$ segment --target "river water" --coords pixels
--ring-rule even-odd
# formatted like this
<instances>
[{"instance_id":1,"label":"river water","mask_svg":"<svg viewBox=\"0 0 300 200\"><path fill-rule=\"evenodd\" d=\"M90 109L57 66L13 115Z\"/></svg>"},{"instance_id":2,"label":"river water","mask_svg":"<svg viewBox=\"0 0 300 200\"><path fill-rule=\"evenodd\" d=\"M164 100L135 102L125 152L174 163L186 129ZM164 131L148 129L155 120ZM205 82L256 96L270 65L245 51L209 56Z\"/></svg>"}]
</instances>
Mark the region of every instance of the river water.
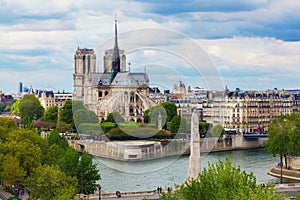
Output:
<instances>
[{"instance_id":1,"label":"river water","mask_svg":"<svg viewBox=\"0 0 300 200\"><path fill-rule=\"evenodd\" d=\"M154 190L159 186L163 187L174 186L174 184L179 184L186 180L189 162L189 156L185 155L180 157L172 157L149 161L135 162L126 162L118 161L96 157L94 157L94 162L98 164L102 180L99 182L105 192L114 192L118 190L123 192L128 191L137 191ZM224 160L228 157L230 157L235 165L240 166L242 171L253 172L257 179L257 183L278 182L278 179L268 175L267 172L279 162L279 157L274 157L268 153L263 149L256 149L254 150L242 150L222 152L217 152L201 154L201 169L208 166L208 162L213 163L217 162L219 159Z\"/></svg>"}]
</instances>

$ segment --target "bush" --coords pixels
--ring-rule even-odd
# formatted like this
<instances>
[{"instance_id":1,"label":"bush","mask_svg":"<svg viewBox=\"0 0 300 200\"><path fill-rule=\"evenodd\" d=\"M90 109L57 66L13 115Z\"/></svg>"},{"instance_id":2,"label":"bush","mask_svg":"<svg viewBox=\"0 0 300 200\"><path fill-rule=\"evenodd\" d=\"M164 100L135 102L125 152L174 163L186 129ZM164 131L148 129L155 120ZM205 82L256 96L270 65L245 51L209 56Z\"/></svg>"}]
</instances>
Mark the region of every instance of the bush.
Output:
<instances>
[{"instance_id":1,"label":"bush","mask_svg":"<svg viewBox=\"0 0 300 200\"><path fill-rule=\"evenodd\" d=\"M108 132L107 137L111 140L131 140L150 139L169 139L173 137L173 135L172 134L167 132L167 131L155 129L156 128L146 127L136 127L136 128L129 130L131 129L115 128L112 129Z\"/></svg>"},{"instance_id":2,"label":"bush","mask_svg":"<svg viewBox=\"0 0 300 200\"><path fill-rule=\"evenodd\" d=\"M115 123L111 122L102 122L100 125L102 129L102 130L104 133L108 133L111 129L115 127Z\"/></svg>"},{"instance_id":3,"label":"bush","mask_svg":"<svg viewBox=\"0 0 300 200\"><path fill-rule=\"evenodd\" d=\"M103 133L103 132L100 127L99 124L95 123L82 123L79 125L78 132L78 133L93 134L99 134Z\"/></svg>"}]
</instances>

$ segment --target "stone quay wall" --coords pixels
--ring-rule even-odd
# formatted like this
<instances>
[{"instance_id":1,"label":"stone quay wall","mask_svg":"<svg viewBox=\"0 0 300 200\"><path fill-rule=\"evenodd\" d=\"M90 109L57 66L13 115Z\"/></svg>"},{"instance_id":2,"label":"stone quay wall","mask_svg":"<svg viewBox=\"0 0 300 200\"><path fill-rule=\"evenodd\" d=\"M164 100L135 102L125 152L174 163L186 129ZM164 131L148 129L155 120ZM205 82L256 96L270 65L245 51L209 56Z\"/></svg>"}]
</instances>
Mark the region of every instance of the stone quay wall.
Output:
<instances>
[{"instance_id":1,"label":"stone quay wall","mask_svg":"<svg viewBox=\"0 0 300 200\"><path fill-rule=\"evenodd\" d=\"M167 157L172 156L179 156L185 154L189 154L190 148L190 140L171 140L167 142L139 141L108 142L101 141L87 140L73 140L68 143L80 152L86 151L93 156L97 156L112 159L124 161L139 161L155 159ZM227 139L219 140L216 138L202 138L200 141L200 152L208 152L225 151L245 149L252 149L264 147L264 143L268 138L244 139L242 135L234 135L231 140L225 140Z\"/></svg>"}]
</instances>

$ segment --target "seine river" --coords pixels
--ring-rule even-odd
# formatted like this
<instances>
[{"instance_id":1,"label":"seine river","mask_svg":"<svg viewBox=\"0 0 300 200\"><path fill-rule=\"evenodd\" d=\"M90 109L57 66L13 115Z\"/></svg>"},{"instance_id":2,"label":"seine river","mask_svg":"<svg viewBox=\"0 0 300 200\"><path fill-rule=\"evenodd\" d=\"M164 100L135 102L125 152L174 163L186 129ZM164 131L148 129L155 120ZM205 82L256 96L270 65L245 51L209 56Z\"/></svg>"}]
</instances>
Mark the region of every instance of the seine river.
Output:
<instances>
[{"instance_id":1,"label":"seine river","mask_svg":"<svg viewBox=\"0 0 300 200\"><path fill-rule=\"evenodd\" d=\"M98 164L102 179L100 183L104 191L109 192L114 192L118 190L122 192L129 191L137 191L154 190L159 186L164 187L173 186L176 184L182 183L186 178L189 164L189 156L185 156L165 158L157 160L138 162L123 162L100 158L94 158L94 162ZM239 165L241 169L247 172L253 172L257 179L257 183L278 182L278 179L268 175L267 172L279 162L279 158L272 156L263 149L256 149L254 150L244 150L221 152L217 152L206 154L201 154L201 168L207 167L209 162L214 163L220 160L225 160L226 157L230 157L235 165Z\"/></svg>"}]
</instances>

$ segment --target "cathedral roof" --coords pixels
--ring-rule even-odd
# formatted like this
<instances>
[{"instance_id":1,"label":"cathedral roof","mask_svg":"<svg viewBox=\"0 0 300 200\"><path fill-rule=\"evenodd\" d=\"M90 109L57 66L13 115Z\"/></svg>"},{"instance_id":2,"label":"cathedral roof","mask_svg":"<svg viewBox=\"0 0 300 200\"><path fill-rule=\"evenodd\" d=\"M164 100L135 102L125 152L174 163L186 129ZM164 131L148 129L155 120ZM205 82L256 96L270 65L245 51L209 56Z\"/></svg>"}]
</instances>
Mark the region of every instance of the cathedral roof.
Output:
<instances>
[{"instance_id":1,"label":"cathedral roof","mask_svg":"<svg viewBox=\"0 0 300 200\"><path fill-rule=\"evenodd\" d=\"M111 84L113 86L143 86L148 85L148 78L147 74L143 73L139 73L123 72L119 72L114 79Z\"/></svg>"},{"instance_id":2,"label":"cathedral roof","mask_svg":"<svg viewBox=\"0 0 300 200\"><path fill-rule=\"evenodd\" d=\"M122 72L118 72L116 76L112 82L111 81L111 74L105 73L92 73L91 75L92 85L95 86L132 86L136 87L148 85L149 80L148 79L148 75L144 73L140 73Z\"/></svg>"},{"instance_id":3,"label":"cathedral roof","mask_svg":"<svg viewBox=\"0 0 300 200\"><path fill-rule=\"evenodd\" d=\"M110 74L98 73L93 73L92 75L91 73L92 85L95 86L101 86L101 85L105 86L109 86L111 83L111 78Z\"/></svg>"}]
</instances>

